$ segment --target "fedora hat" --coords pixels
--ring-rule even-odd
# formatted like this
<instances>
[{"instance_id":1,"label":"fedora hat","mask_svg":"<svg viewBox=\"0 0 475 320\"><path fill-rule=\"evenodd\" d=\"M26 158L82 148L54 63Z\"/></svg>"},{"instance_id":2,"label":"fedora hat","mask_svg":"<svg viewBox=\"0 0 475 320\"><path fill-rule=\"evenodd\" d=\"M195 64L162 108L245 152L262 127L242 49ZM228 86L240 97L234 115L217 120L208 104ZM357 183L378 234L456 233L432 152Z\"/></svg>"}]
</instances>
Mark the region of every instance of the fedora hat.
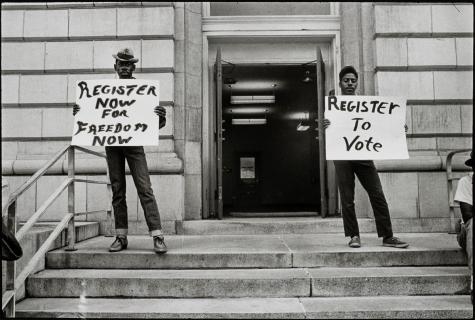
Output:
<instances>
[{"instance_id":1,"label":"fedora hat","mask_svg":"<svg viewBox=\"0 0 475 320\"><path fill-rule=\"evenodd\" d=\"M470 154L470 159L469 159L465 161L465 165L470 166L468 167L472 167L474 166L473 157L473 150Z\"/></svg>"},{"instance_id":2,"label":"fedora hat","mask_svg":"<svg viewBox=\"0 0 475 320\"><path fill-rule=\"evenodd\" d=\"M125 48L121 50L116 54L111 55L117 60L130 62L134 63L138 62L139 59L135 58L134 57L133 51L129 48Z\"/></svg>"}]
</instances>

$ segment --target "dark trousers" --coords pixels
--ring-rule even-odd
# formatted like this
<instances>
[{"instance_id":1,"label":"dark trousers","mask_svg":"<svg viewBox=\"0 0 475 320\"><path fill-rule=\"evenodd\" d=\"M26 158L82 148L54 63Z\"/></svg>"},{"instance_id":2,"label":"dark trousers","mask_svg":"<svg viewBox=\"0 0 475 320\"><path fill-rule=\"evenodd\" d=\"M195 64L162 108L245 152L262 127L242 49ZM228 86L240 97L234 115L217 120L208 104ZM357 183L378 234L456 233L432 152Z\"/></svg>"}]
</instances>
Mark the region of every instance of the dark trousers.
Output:
<instances>
[{"instance_id":1,"label":"dark trousers","mask_svg":"<svg viewBox=\"0 0 475 320\"><path fill-rule=\"evenodd\" d=\"M139 146L127 146L123 147L105 147L109 172L113 195L112 204L114 211L116 234L127 234L128 224L126 197L126 188L125 161L126 159L135 184L149 230L150 231L161 230L161 223L157 203L151 185L146 158L143 147Z\"/></svg>"},{"instance_id":2,"label":"dark trousers","mask_svg":"<svg viewBox=\"0 0 475 320\"><path fill-rule=\"evenodd\" d=\"M339 160L334 161L337 179L341 197L343 219L345 235L350 237L359 235L358 223L356 217L354 201L355 183L355 175L357 176L362 186L367 191L374 214L377 229L378 237L386 237L393 236L391 221L388 206L384 195L379 177L375 167L373 161L349 161Z\"/></svg>"}]
</instances>

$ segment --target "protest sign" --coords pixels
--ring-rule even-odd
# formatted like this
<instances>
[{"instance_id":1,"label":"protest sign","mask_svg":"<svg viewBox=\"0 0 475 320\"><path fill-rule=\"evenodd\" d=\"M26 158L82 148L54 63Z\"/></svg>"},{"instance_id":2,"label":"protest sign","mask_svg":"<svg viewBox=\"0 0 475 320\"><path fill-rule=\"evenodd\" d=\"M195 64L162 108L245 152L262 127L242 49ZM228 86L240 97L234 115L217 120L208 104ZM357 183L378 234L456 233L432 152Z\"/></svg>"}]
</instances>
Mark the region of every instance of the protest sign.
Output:
<instances>
[{"instance_id":1,"label":"protest sign","mask_svg":"<svg viewBox=\"0 0 475 320\"><path fill-rule=\"evenodd\" d=\"M330 121L330 125L326 130L326 159L331 160L372 160L395 159L409 159L404 126L406 117L406 100L398 97L358 96L346 95L344 96L325 96L325 110L324 117Z\"/></svg>"},{"instance_id":2,"label":"protest sign","mask_svg":"<svg viewBox=\"0 0 475 320\"><path fill-rule=\"evenodd\" d=\"M72 145L93 146L133 146L158 145L159 135L159 117L154 113L154 108L159 105L159 81L153 80L123 79L109 79L105 80L85 80L76 82L76 103L80 108L74 119Z\"/></svg>"}]
</instances>

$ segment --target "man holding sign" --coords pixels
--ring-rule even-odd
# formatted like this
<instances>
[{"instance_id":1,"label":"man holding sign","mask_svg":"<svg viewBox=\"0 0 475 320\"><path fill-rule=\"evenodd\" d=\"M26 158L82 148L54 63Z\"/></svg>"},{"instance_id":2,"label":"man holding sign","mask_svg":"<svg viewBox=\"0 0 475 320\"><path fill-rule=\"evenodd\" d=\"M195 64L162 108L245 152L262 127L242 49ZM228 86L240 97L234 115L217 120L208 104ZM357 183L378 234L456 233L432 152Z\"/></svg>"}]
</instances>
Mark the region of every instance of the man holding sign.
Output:
<instances>
[{"instance_id":1,"label":"man holding sign","mask_svg":"<svg viewBox=\"0 0 475 320\"><path fill-rule=\"evenodd\" d=\"M143 144L158 145L158 129L164 127L166 123L166 112L163 107L157 106L153 110L146 107L151 103L158 103L158 85L138 83L132 75L135 70L135 63L139 61L133 54L131 49L126 48L113 55L115 61L114 68L118 75L120 80L105 81L82 81L77 84L78 100L84 106L75 105L73 109L73 115L77 114L81 109L83 114L79 114L74 125L73 144L80 145L105 145L106 155L113 195L112 203L114 211L116 234L116 239L108 250L112 252L117 252L127 248L128 219L127 215L126 192L125 161L127 162L136 187L150 233L153 239L155 253L165 253L167 249L164 240L157 203L152 189ZM157 127L155 114L159 116L159 123Z\"/></svg>"},{"instance_id":2,"label":"man holding sign","mask_svg":"<svg viewBox=\"0 0 475 320\"><path fill-rule=\"evenodd\" d=\"M326 97L325 116L323 123L326 130L326 152L328 160L334 160L338 185L340 191L345 235L351 238L349 246L356 249L361 246L358 224L356 217L354 201L355 180L354 176L356 175L369 196L375 219L378 237L383 237L383 246L402 248L407 248L408 244L393 236L391 221L388 207L377 171L371 159L403 159L408 157L404 134L401 127L393 125L398 120L404 123L405 115L405 102L377 97L370 97L378 99L362 99L354 95L358 84L358 74L355 68L351 66L346 66L339 72L339 84L343 96L334 96ZM383 133L378 136L374 132ZM388 118L391 124L388 125Z\"/></svg>"}]
</instances>

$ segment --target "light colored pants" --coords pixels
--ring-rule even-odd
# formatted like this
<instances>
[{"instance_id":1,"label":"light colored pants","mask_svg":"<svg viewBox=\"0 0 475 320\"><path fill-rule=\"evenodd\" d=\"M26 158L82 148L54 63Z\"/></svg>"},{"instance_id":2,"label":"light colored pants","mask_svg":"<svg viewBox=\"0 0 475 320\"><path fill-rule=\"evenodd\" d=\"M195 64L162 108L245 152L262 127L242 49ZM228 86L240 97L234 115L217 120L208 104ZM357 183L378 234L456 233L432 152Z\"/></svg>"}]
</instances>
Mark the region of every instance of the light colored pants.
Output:
<instances>
[{"instance_id":1,"label":"light colored pants","mask_svg":"<svg viewBox=\"0 0 475 320\"><path fill-rule=\"evenodd\" d=\"M460 233L456 236L459 244L464 250L467 256L469 271L470 269L471 281L471 288L473 291L473 232L472 234L473 228L473 218L468 220L468 223L462 224Z\"/></svg>"}]
</instances>

